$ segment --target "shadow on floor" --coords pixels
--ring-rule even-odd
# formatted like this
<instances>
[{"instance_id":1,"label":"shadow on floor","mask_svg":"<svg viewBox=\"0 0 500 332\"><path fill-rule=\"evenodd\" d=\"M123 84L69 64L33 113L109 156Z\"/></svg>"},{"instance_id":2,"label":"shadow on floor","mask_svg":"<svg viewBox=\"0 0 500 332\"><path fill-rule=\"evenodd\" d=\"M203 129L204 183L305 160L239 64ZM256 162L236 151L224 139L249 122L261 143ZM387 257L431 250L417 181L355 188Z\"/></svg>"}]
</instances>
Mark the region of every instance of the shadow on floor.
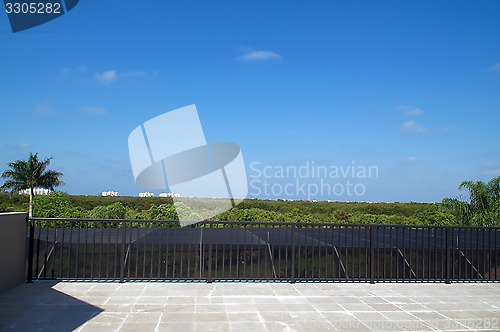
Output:
<instances>
[{"instance_id":1,"label":"shadow on floor","mask_svg":"<svg viewBox=\"0 0 500 332\"><path fill-rule=\"evenodd\" d=\"M49 331L53 332L74 330L104 310L56 290L52 287L58 282L36 282L31 284L23 284L15 288L0 294L0 332L15 331Z\"/></svg>"}]
</instances>

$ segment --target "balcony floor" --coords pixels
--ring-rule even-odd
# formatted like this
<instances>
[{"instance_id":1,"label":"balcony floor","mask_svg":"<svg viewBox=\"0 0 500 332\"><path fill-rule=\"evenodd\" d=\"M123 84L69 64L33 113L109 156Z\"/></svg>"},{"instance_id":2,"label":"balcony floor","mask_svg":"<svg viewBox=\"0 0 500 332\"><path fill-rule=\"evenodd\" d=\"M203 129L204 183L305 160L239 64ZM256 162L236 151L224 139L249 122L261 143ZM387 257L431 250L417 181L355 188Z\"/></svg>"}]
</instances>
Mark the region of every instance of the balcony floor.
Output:
<instances>
[{"instance_id":1,"label":"balcony floor","mask_svg":"<svg viewBox=\"0 0 500 332\"><path fill-rule=\"evenodd\" d=\"M316 283L312 284L264 283L155 283L137 282L121 284L101 282L44 282L21 285L0 295L0 331L141 331L289 331L427 331L468 331L473 330L500 331L500 284L409 284L362 284Z\"/></svg>"}]
</instances>

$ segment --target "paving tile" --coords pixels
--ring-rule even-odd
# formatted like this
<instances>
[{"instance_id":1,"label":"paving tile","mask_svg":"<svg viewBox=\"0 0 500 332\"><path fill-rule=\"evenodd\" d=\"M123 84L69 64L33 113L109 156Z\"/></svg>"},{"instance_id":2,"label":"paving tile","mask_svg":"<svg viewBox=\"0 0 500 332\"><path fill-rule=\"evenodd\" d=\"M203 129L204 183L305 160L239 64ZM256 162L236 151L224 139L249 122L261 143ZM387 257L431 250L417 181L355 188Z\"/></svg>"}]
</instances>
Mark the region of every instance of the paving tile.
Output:
<instances>
[{"instance_id":1,"label":"paving tile","mask_svg":"<svg viewBox=\"0 0 500 332\"><path fill-rule=\"evenodd\" d=\"M334 322L339 321L337 322L345 321L350 322L354 321L355 322L359 322L354 315L348 312L322 312L322 314L325 318L325 319L329 321Z\"/></svg>"},{"instance_id":2,"label":"paving tile","mask_svg":"<svg viewBox=\"0 0 500 332\"><path fill-rule=\"evenodd\" d=\"M332 297L333 303L362 303L362 302L360 297L348 296L341 297L337 296L333 296L335 297Z\"/></svg>"},{"instance_id":3,"label":"paving tile","mask_svg":"<svg viewBox=\"0 0 500 332\"><path fill-rule=\"evenodd\" d=\"M215 322L226 321L228 320L228 316L226 312L220 312L216 313L193 313L191 316L192 321L197 322Z\"/></svg>"},{"instance_id":4,"label":"paving tile","mask_svg":"<svg viewBox=\"0 0 500 332\"><path fill-rule=\"evenodd\" d=\"M400 311L398 312L380 312L383 316L392 321L398 322L401 321L408 321L419 320L415 316L410 313Z\"/></svg>"},{"instance_id":5,"label":"paving tile","mask_svg":"<svg viewBox=\"0 0 500 332\"><path fill-rule=\"evenodd\" d=\"M127 322L144 323L158 323L162 314L161 312L131 312L127 314L126 319Z\"/></svg>"},{"instance_id":6,"label":"paving tile","mask_svg":"<svg viewBox=\"0 0 500 332\"><path fill-rule=\"evenodd\" d=\"M77 331L82 332L112 332L119 331L121 324L109 323L91 323L89 322L82 326L83 327Z\"/></svg>"},{"instance_id":7,"label":"paving tile","mask_svg":"<svg viewBox=\"0 0 500 332\"><path fill-rule=\"evenodd\" d=\"M22 285L10 291L0 294L0 331L78 331L231 331L361 331L427 331L431 330L454 331L500 331L500 285L496 284L337 284L235 283L129 283L37 282Z\"/></svg>"},{"instance_id":8,"label":"paving tile","mask_svg":"<svg viewBox=\"0 0 500 332\"><path fill-rule=\"evenodd\" d=\"M225 305L225 311L230 312L256 312L257 310L257 306L253 304L233 304L229 303Z\"/></svg>"},{"instance_id":9,"label":"paving tile","mask_svg":"<svg viewBox=\"0 0 500 332\"><path fill-rule=\"evenodd\" d=\"M270 332L285 332L283 331L292 332L297 332L299 331L295 329L290 326L290 322L276 321L265 321L264 324L265 327L265 331Z\"/></svg>"},{"instance_id":10,"label":"paving tile","mask_svg":"<svg viewBox=\"0 0 500 332\"><path fill-rule=\"evenodd\" d=\"M166 303L170 305L171 304L193 304L196 302L194 297L170 297L165 301L165 299L157 298L155 299L159 302L157 303Z\"/></svg>"},{"instance_id":11,"label":"paving tile","mask_svg":"<svg viewBox=\"0 0 500 332\"><path fill-rule=\"evenodd\" d=\"M190 323L194 322L192 318L193 317L193 313L173 312L164 312L161 317L160 319L160 323L170 322L181 323Z\"/></svg>"},{"instance_id":12,"label":"paving tile","mask_svg":"<svg viewBox=\"0 0 500 332\"><path fill-rule=\"evenodd\" d=\"M294 331L307 332L330 331L334 331L338 330L334 327L332 323L325 321L296 321L289 324L289 328L293 330ZM285 330L281 330L283 331L287 331L286 328Z\"/></svg>"},{"instance_id":13,"label":"paving tile","mask_svg":"<svg viewBox=\"0 0 500 332\"><path fill-rule=\"evenodd\" d=\"M362 311L367 312L374 311L374 310L370 305L362 303L343 303L339 305L344 308L347 311L355 311L360 312Z\"/></svg>"},{"instance_id":14,"label":"paving tile","mask_svg":"<svg viewBox=\"0 0 500 332\"><path fill-rule=\"evenodd\" d=\"M252 302L256 304L276 304L281 303L281 302L279 298L275 296L271 297L267 296L258 296L252 298Z\"/></svg>"},{"instance_id":15,"label":"paving tile","mask_svg":"<svg viewBox=\"0 0 500 332\"><path fill-rule=\"evenodd\" d=\"M291 316L287 313L261 313L261 315L257 312L229 312L227 313L228 317L228 321L238 321L242 322L255 321L259 321L263 319L263 317L265 321L265 316L263 315L270 315L274 317L279 317L291 319ZM277 315L275 316L272 315Z\"/></svg>"},{"instance_id":16,"label":"paving tile","mask_svg":"<svg viewBox=\"0 0 500 332\"><path fill-rule=\"evenodd\" d=\"M352 319L348 320L340 320L330 321L330 323L333 328L334 329L338 331L357 331L361 332L368 331L372 331L367 326L358 320L356 319Z\"/></svg>"},{"instance_id":17,"label":"paving tile","mask_svg":"<svg viewBox=\"0 0 500 332\"><path fill-rule=\"evenodd\" d=\"M311 305L316 309L316 310L321 312L324 311L343 311L345 310L344 307L336 303L315 303Z\"/></svg>"},{"instance_id":18,"label":"paving tile","mask_svg":"<svg viewBox=\"0 0 500 332\"><path fill-rule=\"evenodd\" d=\"M158 325L156 331L157 332L191 332L195 331L193 322L163 322L159 324Z\"/></svg>"},{"instance_id":19,"label":"paving tile","mask_svg":"<svg viewBox=\"0 0 500 332\"><path fill-rule=\"evenodd\" d=\"M442 319L438 320L431 320L424 322L431 327L436 330L443 331L471 331L465 326L456 321L445 319Z\"/></svg>"},{"instance_id":20,"label":"paving tile","mask_svg":"<svg viewBox=\"0 0 500 332\"><path fill-rule=\"evenodd\" d=\"M283 312L287 311L287 306L283 304L255 304L255 307L257 311L262 312Z\"/></svg>"},{"instance_id":21,"label":"paving tile","mask_svg":"<svg viewBox=\"0 0 500 332\"><path fill-rule=\"evenodd\" d=\"M98 307L107 312L129 312L133 309L134 305L132 304L107 304L107 303Z\"/></svg>"},{"instance_id":22,"label":"paving tile","mask_svg":"<svg viewBox=\"0 0 500 332\"><path fill-rule=\"evenodd\" d=\"M257 331L255 332L262 331L266 331L266 328L263 322L248 322L234 321L230 321L229 323L230 327L230 331L235 332L240 332Z\"/></svg>"},{"instance_id":23,"label":"paving tile","mask_svg":"<svg viewBox=\"0 0 500 332\"><path fill-rule=\"evenodd\" d=\"M158 325L157 323L141 323L125 322L120 326L119 331L122 332L138 332L136 331L145 332L155 332Z\"/></svg>"},{"instance_id":24,"label":"paving tile","mask_svg":"<svg viewBox=\"0 0 500 332\"><path fill-rule=\"evenodd\" d=\"M370 304L387 304L388 302L384 299L379 297L373 296L362 296L357 298L363 303Z\"/></svg>"},{"instance_id":25,"label":"paving tile","mask_svg":"<svg viewBox=\"0 0 500 332\"><path fill-rule=\"evenodd\" d=\"M229 331L231 330L230 326L230 322L226 321L215 321L213 322L195 322L194 325L194 331L198 332L213 331Z\"/></svg>"},{"instance_id":26,"label":"paving tile","mask_svg":"<svg viewBox=\"0 0 500 332\"><path fill-rule=\"evenodd\" d=\"M375 311L385 312L388 311L402 311L402 309L398 306L400 305L396 305L388 303L373 303L368 305ZM407 304L410 305L412 304Z\"/></svg>"},{"instance_id":27,"label":"paving tile","mask_svg":"<svg viewBox=\"0 0 500 332\"><path fill-rule=\"evenodd\" d=\"M195 307L195 312L199 312L214 313L221 312L225 311L225 307L226 308L224 304L196 304Z\"/></svg>"},{"instance_id":28,"label":"paving tile","mask_svg":"<svg viewBox=\"0 0 500 332\"><path fill-rule=\"evenodd\" d=\"M387 320L387 318L381 314L377 312L352 312L352 315L357 319L362 322L366 324L374 324L374 322L383 322Z\"/></svg>"},{"instance_id":29,"label":"paving tile","mask_svg":"<svg viewBox=\"0 0 500 332\"><path fill-rule=\"evenodd\" d=\"M172 313L176 312L183 313L194 313L196 310L196 306L193 304L168 304L170 305L163 306L163 312L168 312Z\"/></svg>"},{"instance_id":30,"label":"paving tile","mask_svg":"<svg viewBox=\"0 0 500 332\"><path fill-rule=\"evenodd\" d=\"M432 311L426 311L422 312L411 312L410 314L418 319L426 321L436 320L440 320L445 319L445 316L444 316L438 312Z\"/></svg>"},{"instance_id":31,"label":"paving tile","mask_svg":"<svg viewBox=\"0 0 500 332\"><path fill-rule=\"evenodd\" d=\"M424 305L419 303L411 303L407 304L400 304L394 305L401 310L406 311L412 312L419 311L432 311Z\"/></svg>"},{"instance_id":32,"label":"paving tile","mask_svg":"<svg viewBox=\"0 0 500 332\"><path fill-rule=\"evenodd\" d=\"M319 312L289 312L290 316L291 316L293 321L313 322L324 321L326 320L324 316Z\"/></svg>"},{"instance_id":33,"label":"paving tile","mask_svg":"<svg viewBox=\"0 0 500 332\"><path fill-rule=\"evenodd\" d=\"M145 304L136 304L131 307L130 312L162 312L165 310L165 306L161 305Z\"/></svg>"},{"instance_id":34,"label":"paving tile","mask_svg":"<svg viewBox=\"0 0 500 332\"><path fill-rule=\"evenodd\" d=\"M176 302L172 300L169 299L171 298L165 297L145 296L138 296L140 297L135 297L136 301L132 303L134 304L141 305L165 305L168 303ZM178 303L181 302L187 302L185 301L177 301Z\"/></svg>"},{"instance_id":35,"label":"paving tile","mask_svg":"<svg viewBox=\"0 0 500 332\"><path fill-rule=\"evenodd\" d=\"M310 304L285 304L284 306L286 311L291 312L316 312L316 310L314 306Z\"/></svg>"},{"instance_id":36,"label":"paving tile","mask_svg":"<svg viewBox=\"0 0 500 332\"><path fill-rule=\"evenodd\" d=\"M138 296L111 296L107 302L105 303L108 304L134 304L137 302Z\"/></svg>"},{"instance_id":37,"label":"paving tile","mask_svg":"<svg viewBox=\"0 0 500 332\"><path fill-rule=\"evenodd\" d=\"M88 322L97 323L123 323L127 317L128 313L126 312L103 312L98 314L91 318Z\"/></svg>"}]
</instances>

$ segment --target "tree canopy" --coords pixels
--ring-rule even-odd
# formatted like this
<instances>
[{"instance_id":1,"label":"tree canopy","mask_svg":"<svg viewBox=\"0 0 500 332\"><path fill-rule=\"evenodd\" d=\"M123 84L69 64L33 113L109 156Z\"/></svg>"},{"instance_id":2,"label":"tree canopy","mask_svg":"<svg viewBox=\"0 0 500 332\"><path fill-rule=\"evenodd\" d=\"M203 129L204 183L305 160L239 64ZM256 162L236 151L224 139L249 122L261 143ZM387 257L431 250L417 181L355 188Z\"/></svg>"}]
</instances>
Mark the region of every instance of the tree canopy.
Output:
<instances>
[{"instance_id":1,"label":"tree canopy","mask_svg":"<svg viewBox=\"0 0 500 332\"><path fill-rule=\"evenodd\" d=\"M500 225L500 176L492 179L487 183L480 181L464 181L460 184L459 189L468 191L468 197L461 196L457 198L445 198L442 203L446 207L450 210L463 225L477 225L481 226L494 225Z\"/></svg>"},{"instance_id":2,"label":"tree canopy","mask_svg":"<svg viewBox=\"0 0 500 332\"><path fill-rule=\"evenodd\" d=\"M2 189L19 192L25 190L29 190L29 216L33 216L33 203L34 189L39 187L47 189L54 190L56 186L60 186L64 184L61 180L63 173L56 171L47 169L47 168L53 158L48 158L43 160L39 160L38 153L30 153L28 160L19 160L8 163L8 169L2 173L1 177L7 179L1 187Z\"/></svg>"}]
</instances>

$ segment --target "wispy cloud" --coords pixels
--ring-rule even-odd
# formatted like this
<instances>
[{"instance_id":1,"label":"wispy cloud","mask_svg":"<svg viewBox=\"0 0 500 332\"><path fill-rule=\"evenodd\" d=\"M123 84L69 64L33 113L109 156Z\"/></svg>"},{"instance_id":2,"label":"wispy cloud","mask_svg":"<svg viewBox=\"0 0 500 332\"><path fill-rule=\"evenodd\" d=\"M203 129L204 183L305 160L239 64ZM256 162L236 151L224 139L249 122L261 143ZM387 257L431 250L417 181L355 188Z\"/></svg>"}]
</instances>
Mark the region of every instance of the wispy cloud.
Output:
<instances>
[{"instance_id":1,"label":"wispy cloud","mask_svg":"<svg viewBox=\"0 0 500 332\"><path fill-rule=\"evenodd\" d=\"M494 162L486 162L482 164L482 166L487 167L494 167L498 165L498 163Z\"/></svg>"},{"instance_id":2,"label":"wispy cloud","mask_svg":"<svg viewBox=\"0 0 500 332\"><path fill-rule=\"evenodd\" d=\"M411 120L404 123L399 128L405 132L412 133L422 133L427 132L427 128L424 127L416 122Z\"/></svg>"},{"instance_id":3,"label":"wispy cloud","mask_svg":"<svg viewBox=\"0 0 500 332\"><path fill-rule=\"evenodd\" d=\"M407 105L400 105L396 107L397 110L402 112L407 116L419 116L424 114L424 111L420 108Z\"/></svg>"},{"instance_id":4,"label":"wispy cloud","mask_svg":"<svg viewBox=\"0 0 500 332\"><path fill-rule=\"evenodd\" d=\"M498 63L490 67L489 66L489 70L497 73L500 73L500 62L498 62Z\"/></svg>"},{"instance_id":5,"label":"wispy cloud","mask_svg":"<svg viewBox=\"0 0 500 332\"><path fill-rule=\"evenodd\" d=\"M64 68L61 72L61 76L65 77L74 74L80 74L88 72L87 67L83 66L78 66L80 67L70 68Z\"/></svg>"},{"instance_id":6,"label":"wispy cloud","mask_svg":"<svg viewBox=\"0 0 500 332\"><path fill-rule=\"evenodd\" d=\"M110 83L114 81L118 78L118 72L115 70L104 70L106 71L99 72L94 75L95 78L100 82L104 84Z\"/></svg>"},{"instance_id":7,"label":"wispy cloud","mask_svg":"<svg viewBox=\"0 0 500 332\"><path fill-rule=\"evenodd\" d=\"M485 175L494 176L500 176L500 167L499 169L500 163L492 161L488 162L486 162L481 165L486 168L482 173Z\"/></svg>"},{"instance_id":8,"label":"wispy cloud","mask_svg":"<svg viewBox=\"0 0 500 332\"><path fill-rule=\"evenodd\" d=\"M238 59L245 61L254 61L273 60L281 60L281 56L275 52L263 50L259 50L261 51L249 51L239 57Z\"/></svg>"},{"instance_id":9,"label":"wispy cloud","mask_svg":"<svg viewBox=\"0 0 500 332\"><path fill-rule=\"evenodd\" d=\"M496 176L500 176L500 169L493 169L491 170L484 170L483 173L485 175Z\"/></svg>"},{"instance_id":10,"label":"wispy cloud","mask_svg":"<svg viewBox=\"0 0 500 332\"><path fill-rule=\"evenodd\" d=\"M106 115L107 113L105 109L104 108L89 106L84 106L80 108L79 107L79 111L83 113L97 115Z\"/></svg>"},{"instance_id":11,"label":"wispy cloud","mask_svg":"<svg viewBox=\"0 0 500 332\"><path fill-rule=\"evenodd\" d=\"M127 71L129 72L124 72L119 75L122 77L127 78L131 78L146 77L150 75L150 74L144 71Z\"/></svg>"},{"instance_id":12,"label":"wispy cloud","mask_svg":"<svg viewBox=\"0 0 500 332\"><path fill-rule=\"evenodd\" d=\"M119 79L132 79L143 78L154 77L158 74L154 71L150 72L140 70L132 71L125 71L123 72L115 70L104 70L106 71L99 72L94 75L95 79L104 84L110 83L115 81Z\"/></svg>"},{"instance_id":13,"label":"wispy cloud","mask_svg":"<svg viewBox=\"0 0 500 332\"><path fill-rule=\"evenodd\" d=\"M51 106L46 102L42 102L44 103L38 103L34 108L34 113L38 115L45 116L53 116L57 114L57 111Z\"/></svg>"},{"instance_id":14,"label":"wispy cloud","mask_svg":"<svg viewBox=\"0 0 500 332\"><path fill-rule=\"evenodd\" d=\"M438 132L442 134L446 134L450 133L453 129L451 126L447 126L445 127L444 127L438 130Z\"/></svg>"},{"instance_id":15,"label":"wispy cloud","mask_svg":"<svg viewBox=\"0 0 500 332\"><path fill-rule=\"evenodd\" d=\"M416 156L411 156L407 158L406 161L411 162L415 162L420 160L420 158Z\"/></svg>"},{"instance_id":16,"label":"wispy cloud","mask_svg":"<svg viewBox=\"0 0 500 332\"><path fill-rule=\"evenodd\" d=\"M23 143L19 143L18 142L17 147L22 149L26 149L31 147L31 144L30 143L22 142Z\"/></svg>"}]
</instances>

